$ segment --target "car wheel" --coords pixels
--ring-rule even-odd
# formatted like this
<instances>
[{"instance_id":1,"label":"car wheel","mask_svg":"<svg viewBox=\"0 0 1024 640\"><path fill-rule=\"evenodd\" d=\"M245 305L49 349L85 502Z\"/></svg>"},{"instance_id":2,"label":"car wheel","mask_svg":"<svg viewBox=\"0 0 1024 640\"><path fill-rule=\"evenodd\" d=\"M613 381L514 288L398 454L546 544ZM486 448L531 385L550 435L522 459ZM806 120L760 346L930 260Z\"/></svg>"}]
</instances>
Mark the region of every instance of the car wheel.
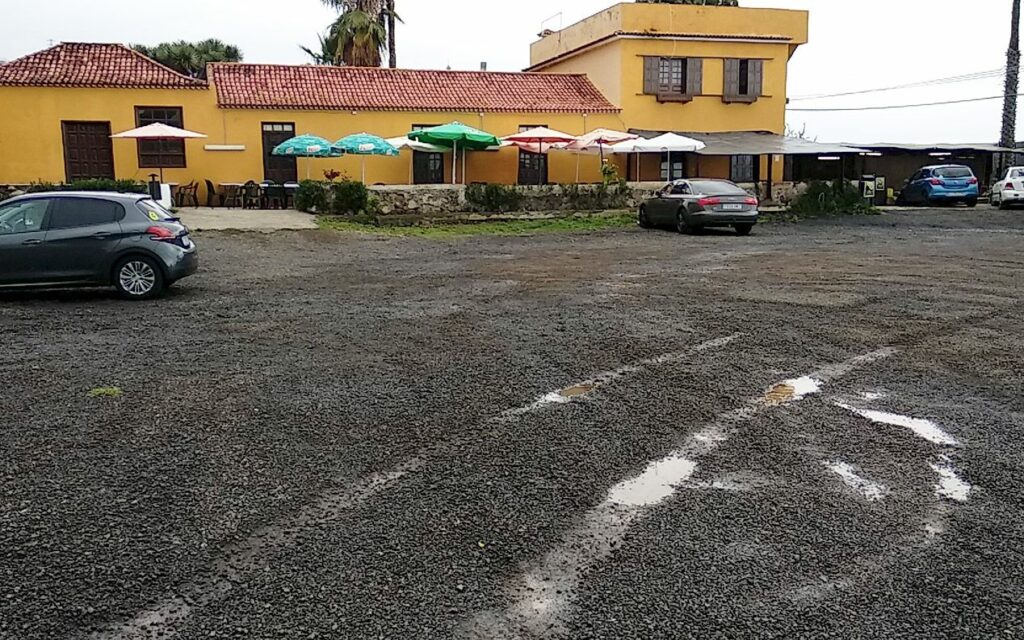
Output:
<instances>
[{"instance_id":1,"label":"car wheel","mask_svg":"<svg viewBox=\"0 0 1024 640\"><path fill-rule=\"evenodd\" d=\"M746 236L750 234L754 226L753 224L740 224L734 226L736 233L740 236Z\"/></svg>"},{"instance_id":2,"label":"car wheel","mask_svg":"<svg viewBox=\"0 0 1024 640\"><path fill-rule=\"evenodd\" d=\"M648 216L647 211L645 206L641 206L639 210L638 217L638 224L641 228L648 229L652 227Z\"/></svg>"},{"instance_id":3,"label":"car wheel","mask_svg":"<svg viewBox=\"0 0 1024 640\"><path fill-rule=\"evenodd\" d=\"M157 262L151 258L143 256L129 256L118 263L114 270L114 285L122 297L133 300L144 300L153 298L162 294L165 289L165 279Z\"/></svg>"},{"instance_id":4,"label":"car wheel","mask_svg":"<svg viewBox=\"0 0 1024 640\"><path fill-rule=\"evenodd\" d=\"M676 218L676 229L678 233L685 234L694 234L698 232L698 228L690 225L686 221L685 215L682 211L678 211Z\"/></svg>"},{"instance_id":5,"label":"car wheel","mask_svg":"<svg viewBox=\"0 0 1024 640\"><path fill-rule=\"evenodd\" d=\"M1000 199L997 204L999 210L1006 210L1010 207L1009 206L1004 200Z\"/></svg>"}]
</instances>

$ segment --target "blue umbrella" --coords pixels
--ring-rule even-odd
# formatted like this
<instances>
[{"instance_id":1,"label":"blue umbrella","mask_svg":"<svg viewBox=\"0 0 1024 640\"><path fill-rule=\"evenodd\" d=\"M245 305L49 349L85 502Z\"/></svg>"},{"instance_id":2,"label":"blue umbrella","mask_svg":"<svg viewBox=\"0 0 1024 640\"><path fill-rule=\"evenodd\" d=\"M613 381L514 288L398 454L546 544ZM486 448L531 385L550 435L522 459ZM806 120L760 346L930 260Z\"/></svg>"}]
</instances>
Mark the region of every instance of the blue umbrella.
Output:
<instances>
[{"instance_id":1,"label":"blue umbrella","mask_svg":"<svg viewBox=\"0 0 1024 640\"><path fill-rule=\"evenodd\" d=\"M383 138L365 132L347 136L337 141L334 146L346 152L344 153L364 156L368 155L399 156L399 150ZM365 184L365 158L362 158L362 180Z\"/></svg>"},{"instance_id":2,"label":"blue umbrella","mask_svg":"<svg viewBox=\"0 0 1024 640\"><path fill-rule=\"evenodd\" d=\"M317 157L340 157L344 151L323 138L310 134L306 134L288 139L277 146L272 150L272 155L310 158ZM307 164L307 180L309 177L309 168Z\"/></svg>"}]
</instances>

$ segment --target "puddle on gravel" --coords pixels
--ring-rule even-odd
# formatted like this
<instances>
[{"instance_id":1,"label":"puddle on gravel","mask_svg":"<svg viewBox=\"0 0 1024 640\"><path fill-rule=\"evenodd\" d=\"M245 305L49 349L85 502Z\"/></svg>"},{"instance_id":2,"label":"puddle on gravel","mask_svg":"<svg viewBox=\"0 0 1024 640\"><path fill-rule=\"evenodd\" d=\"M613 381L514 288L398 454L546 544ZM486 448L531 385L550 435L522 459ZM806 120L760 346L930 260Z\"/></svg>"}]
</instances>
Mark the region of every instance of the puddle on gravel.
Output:
<instances>
[{"instance_id":1,"label":"puddle on gravel","mask_svg":"<svg viewBox=\"0 0 1024 640\"><path fill-rule=\"evenodd\" d=\"M820 391L821 383L817 380L809 376L805 376L800 378L784 381L771 387L764 396L764 403L770 406L776 406L803 399L806 396Z\"/></svg>"},{"instance_id":2,"label":"puddle on gravel","mask_svg":"<svg viewBox=\"0 0 1024 640\"><path fill-rule=\"evenodd\" d=\"M696 469L696 463L681 456L673 454L650 463L645 471L638 476L619 483L610 490L607 501L619 505L635 507L647 506L659 503L674 493L677 487L690 478Z\"/></svg>"}]
</instances>

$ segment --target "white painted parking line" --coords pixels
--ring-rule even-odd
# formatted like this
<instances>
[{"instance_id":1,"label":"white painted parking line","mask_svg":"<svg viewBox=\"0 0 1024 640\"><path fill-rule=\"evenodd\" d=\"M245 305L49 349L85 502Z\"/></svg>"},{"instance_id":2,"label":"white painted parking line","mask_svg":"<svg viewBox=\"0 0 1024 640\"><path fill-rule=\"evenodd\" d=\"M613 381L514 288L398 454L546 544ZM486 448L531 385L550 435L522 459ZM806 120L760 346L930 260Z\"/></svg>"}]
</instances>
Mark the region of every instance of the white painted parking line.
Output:
<instances>
[{"instance_id":1,"label":"white painted parking line","mask_svg":"<svg viewBox=\"0 0 1024 640\"><path fill-rule=\"evenodd\" d=\"M934 444L955 446L959 445L958 441L933 422L929 420L880 411L861 409L842 403L837 403L838 406L862 417L877 423L903 427L908 429L920 437Z\"/></svg>"},{"instance_id":2,"label":"white painted parking line","mask_svg":"<svg viewBox=\"0 0 1024 640\"><path fill-rule=\"evenodd\" d=\"M521 639L563 634L583 572L609 556L627 534L632 524L654 506L673 496L697 468L696 459L720 447L744 423L760 413L778 405L796 402L855 369L894 355L895 349L886 348L823 367L814 373L772 386L765 395L750 399L745 406L719 415L715 420L687 438L681 446L661 458L650 461L642 472L621 481L611 488L603 501L585 513L580 523L566 533L560 543L534 563L508 586L511 603L505 610L481 612L461 628L461 635L479 640Z\"/></svg>"},{"instance_id":3,"label":"white painted parking line","mask_svg":"<svg viewBox=\"0 0 1024 640\"><path fill-rule=\"evenodd\" d=\"M316 501L304 506L295 516L257 530L240 543L226 547L205 575L182 587L174 594L129 620L91 634L91 640L145 640L174 637L196 608L208 605L226 596L242 574L264 567L268 551L293 545L302 532L312 526L328 523L392 486L399 480L422 466L423 458L414 458L386 472L372 474L343 489L325 492Z\"/></svg>"},{"instance_id":4,"label":"white painted parking line","mask_svg":"<svg viewBox=\"0 0 1024 640\"><path fill-rule=\"evenodd\" d=\"M835 474L848 486L870 501L878 501L884 498L888 491L884 486L871 481L859 475L855 469L851 464L840 461L823 463L828 470Z\"/></svg>"},{"instance_id":5,"label":"white painted parking line","mask_svg":"<svg viewBox=\"0 0 1024 640\"><path fill-rule=\"evenodd\" d=\"M554 405L565 404L586 396L592 392L612 382L654 367L682 362L698 353L725 346L742 336L738 333L703 342L685 351L669 353L628 364L613 370L600 373L588 379L557 390L546 393L527 405L507 410L501 414L498 419L510 419Z\"/></svg>"},{"instance_id":6,"label":"white painted parking line","mask_svg":"<svg viewBox=\"0 0 1024 640\"><path fill-rule=\"evenodd\" d=\"M937 461L928 463L932 470L938 474L939 479L935 487L935 493L940 498L944 498L958 502L967 502L973 487L959 476L950 459L946 456L940 456Z\"/></svg>"}]
</instances>

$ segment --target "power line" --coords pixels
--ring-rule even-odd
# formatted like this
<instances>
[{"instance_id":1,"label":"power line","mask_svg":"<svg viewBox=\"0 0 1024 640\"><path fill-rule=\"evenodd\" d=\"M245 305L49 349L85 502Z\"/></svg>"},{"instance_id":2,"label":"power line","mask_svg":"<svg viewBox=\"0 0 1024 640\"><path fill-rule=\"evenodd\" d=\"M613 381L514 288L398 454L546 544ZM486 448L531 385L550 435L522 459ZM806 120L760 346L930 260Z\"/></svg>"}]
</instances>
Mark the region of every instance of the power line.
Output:
<instances>
[{"instance_id":1,"label":"power line","mask_svg":"<svg viewBox=\"0 0 1024 640\"><path fill-rule=\"evenodd\" d=\"M841 112L864 111L886 110L936 106L969 103L979 102L993 100L1000 100L1005 97L1001 95L994 96L946 101L923 103L896 105L855 107L839 108L788 108L787 111L804 112ZM1023 94L1017 94L1020 98Z\"/></svg>"},{"instance_id":2,"label":"power line","mask_svg":"<svg viewBox=\"0 0 1024 640\"><path fill-rule=\"evenodd\" d=\"M1001 77L1005 72L1005 66L1003 68L935 79L878 88L827 94L819 94L790 97L790 101L807 100L813 100L892 91L904 89L944 85Z\"/></svg>"}]
</instances>

